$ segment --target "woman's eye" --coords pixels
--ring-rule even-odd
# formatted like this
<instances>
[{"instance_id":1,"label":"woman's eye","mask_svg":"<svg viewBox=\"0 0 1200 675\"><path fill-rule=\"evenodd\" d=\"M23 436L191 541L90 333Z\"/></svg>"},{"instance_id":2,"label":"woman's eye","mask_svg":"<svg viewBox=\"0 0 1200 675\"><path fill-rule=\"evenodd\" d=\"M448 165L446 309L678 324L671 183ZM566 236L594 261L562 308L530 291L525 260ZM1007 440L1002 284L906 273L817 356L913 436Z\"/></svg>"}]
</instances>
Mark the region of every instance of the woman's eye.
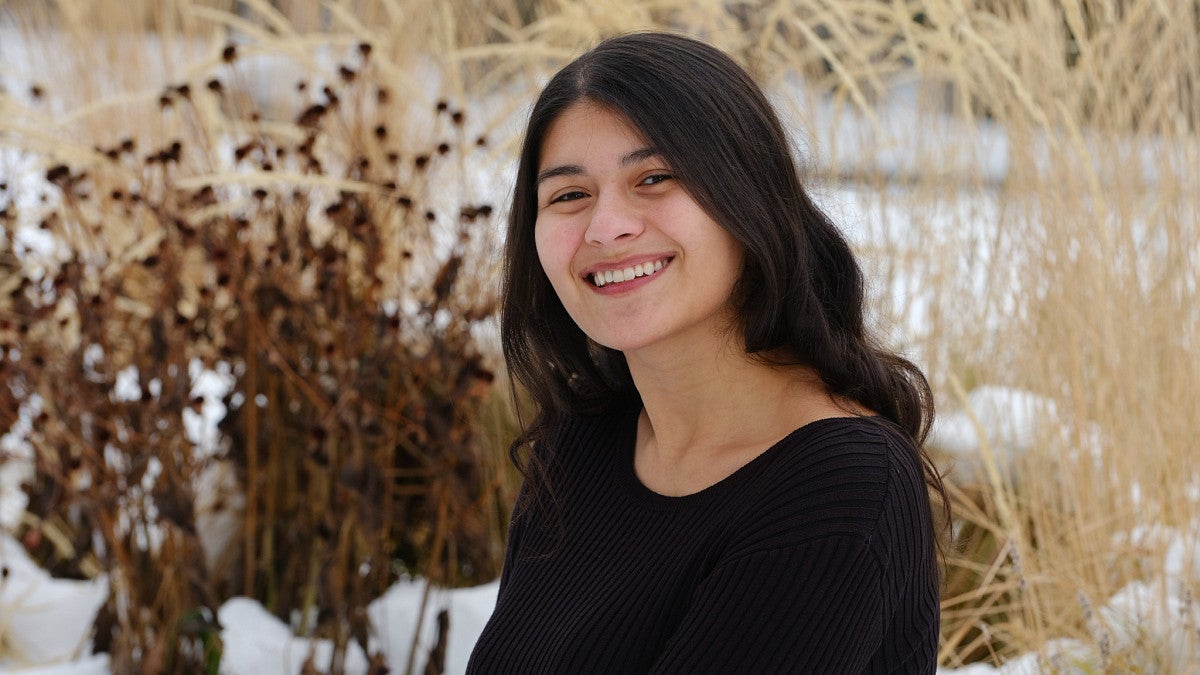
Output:
<instances>
[{"instance_id":1,"label":"woman's eye","mask_svg":"<svg viewBox=\"0 0 1200 675\"><path fill-rule=\"evenodd\" d=\"M572 201L587 197L586 193L582 191L569 191L555 196L550 199L549 203L559 203Z\"/></svg>"},{"instance_id":2,"label":"woman's eye","mask_svg":"<svg viewBox=\"0 0 1200 675\"><path fill-rule=\"evenodd\" d=\"M646 177L641 183L643 185L655 185L673 178L672 174L654 174Z\"/></svg>"}]
</instances>

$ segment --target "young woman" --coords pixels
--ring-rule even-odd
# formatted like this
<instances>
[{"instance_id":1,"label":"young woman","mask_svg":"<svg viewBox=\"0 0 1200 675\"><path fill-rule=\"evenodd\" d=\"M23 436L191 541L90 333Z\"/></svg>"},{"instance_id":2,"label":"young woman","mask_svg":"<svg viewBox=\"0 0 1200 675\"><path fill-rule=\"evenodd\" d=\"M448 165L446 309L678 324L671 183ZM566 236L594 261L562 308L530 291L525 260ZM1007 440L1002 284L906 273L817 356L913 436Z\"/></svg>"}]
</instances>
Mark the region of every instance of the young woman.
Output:
<instances>
[{"instance_id":1,"label":"young woman","mask_svg":"<svg viewBox=\"0 0 1200 675\"><path fill-rule=\"evenodd\" d=\"M566 67L547 84L531 114L520 159L506 247L502 339L509 370L534 398L539 411L513 449L527 477L513 522L497 606L470 659L471 673L801 673L934 672L939 626L939 576L928 486L941 487L920 447L932 418L929 387L915 365L878 347L865 330L863 276L843 236L802 190L785 132L761 91L729 57L704 43L672 34L640 33L607 40Z\"/></svg>"}]
</instances>

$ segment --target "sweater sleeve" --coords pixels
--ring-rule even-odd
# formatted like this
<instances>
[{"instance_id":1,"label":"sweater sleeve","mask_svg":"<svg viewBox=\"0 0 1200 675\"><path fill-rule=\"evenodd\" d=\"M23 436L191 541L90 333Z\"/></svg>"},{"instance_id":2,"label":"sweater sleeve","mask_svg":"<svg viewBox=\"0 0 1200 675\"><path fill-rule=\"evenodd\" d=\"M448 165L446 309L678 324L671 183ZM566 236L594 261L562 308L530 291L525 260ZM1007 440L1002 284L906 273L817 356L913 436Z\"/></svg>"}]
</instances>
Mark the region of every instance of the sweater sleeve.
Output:
<instances>
[{"instance_id":1,"label":"sweater sleeve","mask_svg":"<svg viewBox=\"0 0 1200 675\"><path fill-rule=\"evenodd\" d=\"M651 672L656 673L802 672L807 673L855 673L863 671L883 639L886 605L881 567L866 542L852 536L830 536L788 547L757 552L724 562L712 572L694 592L691 607Z\"/></svg>"}]
</instances>

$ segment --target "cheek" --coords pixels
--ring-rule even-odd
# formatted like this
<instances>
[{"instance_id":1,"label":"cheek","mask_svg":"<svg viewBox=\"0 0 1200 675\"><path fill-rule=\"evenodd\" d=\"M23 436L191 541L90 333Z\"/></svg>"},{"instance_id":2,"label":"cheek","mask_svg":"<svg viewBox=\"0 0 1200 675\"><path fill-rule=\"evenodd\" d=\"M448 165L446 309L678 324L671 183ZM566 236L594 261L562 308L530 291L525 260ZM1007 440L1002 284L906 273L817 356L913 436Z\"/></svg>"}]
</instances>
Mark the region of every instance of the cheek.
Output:
<instances>
[{"instance_id":1,"label":"cheek","mask_svg":"<svg viewBox=\"0 0 1200 675\"><path fill-rule=\"evenodd\" d=\"M544 227L535 229L535 241L537 256L543 272L561 303L564 299L565 281L565 274L569 273L570 257L564 257L561 245L552 238L547 236Z\"/></svg>"},{"instance_id":2,"label":"cheek","mask_svg":"<svg viewBox=\"0 0 1200 675\"><path fill-rule=\"evenodd\" d=\"M553 254L551 248L551 243L547 238L545 234L544 228L538 227L535 230L535 245L537 257L541 265L544 272L549 276L553 276Z\"/></svg>"},{"instance_id":3,"label":"cheek","mask_svg":"<svg viewBox=\"0 0 1200 675\"><path fill-rule=\"evenodd\" d=\"M563 232L552 227L544 226L537 226L535 230L535 242L538 258L544 271L556 287L564 275L571 275L570 267L574 252L574 248L568 240L562 236Z\"/></svg>"}]
</instances>

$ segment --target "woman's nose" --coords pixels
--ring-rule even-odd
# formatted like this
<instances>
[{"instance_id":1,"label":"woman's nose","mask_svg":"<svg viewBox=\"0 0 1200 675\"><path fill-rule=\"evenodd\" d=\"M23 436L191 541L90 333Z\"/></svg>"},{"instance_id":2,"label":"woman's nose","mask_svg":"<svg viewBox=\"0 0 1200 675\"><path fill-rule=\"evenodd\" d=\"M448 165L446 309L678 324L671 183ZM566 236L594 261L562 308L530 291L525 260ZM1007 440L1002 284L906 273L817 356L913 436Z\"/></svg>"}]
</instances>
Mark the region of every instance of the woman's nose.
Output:
<instances>
[{"instance_id":1,"label":"woman's nose","mask_svg":"<svg viewBox=\"0 0 1200 675\"><path fill-rule=\"evenodd\" d=\"M641 214L626 196L609 192L598 197L592 211L585 237L586 243L598 245L610 245L619 241L635 237L646 229Z\"/></svg>"}]
</instances>

